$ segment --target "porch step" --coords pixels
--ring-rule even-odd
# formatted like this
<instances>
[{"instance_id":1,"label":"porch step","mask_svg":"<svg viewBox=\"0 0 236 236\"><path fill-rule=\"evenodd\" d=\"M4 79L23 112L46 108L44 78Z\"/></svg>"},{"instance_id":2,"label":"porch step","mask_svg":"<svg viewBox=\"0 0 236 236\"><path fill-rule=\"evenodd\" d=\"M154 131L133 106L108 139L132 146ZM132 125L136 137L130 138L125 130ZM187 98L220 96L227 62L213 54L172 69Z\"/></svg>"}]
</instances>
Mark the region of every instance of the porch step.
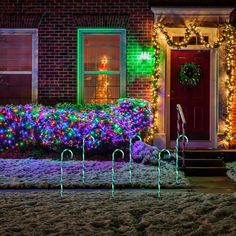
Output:
<instances>
[{"instance_id":1,"label":"porch step","mask_svg":"<svg viewBox=\"0 0 236 236\"><path fill-rule=\"evenodd\" d=\"M221 152L210 151L206 150L207 151L201 150L185 150L185 156L192 159L220 159L224 157L224 154Z\"/></svg>"},{"instance_id":2,"label":"porch step","mask_svg":"<svg viewBox=\"0 0 236 236\"><path fill-rule=\"evenodd\" d=\"M222 160L226 162L231 161L236 161L236 149L230 149L226 150L214 149L198 150L194 150L189 149L185 150L185 156L186 158L195 159L224 159Z\"/></svg>"},{"instance_id":3,"label":"porch step","mask_svg":"<svg viewBox=\"0 0 236 236\"><path fill-rule=\"evenodd\" d=\"M208 158L210 159L196 158L198 159L192 158L185 158L185 165L189 167L223 167L224 165L224 163L222 159L212 159Z\"/></svg>"},{"instance_id":4,"label":"porch step","mask_svg":"<svg viewBox=\"0 0 236 236\"><path fill-rule=\"evenodd\" d=\"M226 174L226 168L224 167L191 167L187 166L189 167L185 167L185 174L188 176L225 176Z\"/></svg>"},{"instance_id":5,"label":"porch step","mask_svg":"<svg viewBox=\"0 0 236 236\"><path fill-rule=\"evenodd\" d=\"M186 175L189 176L225 176L226 174L226 170L225 166L224 157L225 156L223 152L219 152L214 150L195 150L191 151L189 150L185 152L185 165L184 170Z\"/></svg>"}]
</instances>

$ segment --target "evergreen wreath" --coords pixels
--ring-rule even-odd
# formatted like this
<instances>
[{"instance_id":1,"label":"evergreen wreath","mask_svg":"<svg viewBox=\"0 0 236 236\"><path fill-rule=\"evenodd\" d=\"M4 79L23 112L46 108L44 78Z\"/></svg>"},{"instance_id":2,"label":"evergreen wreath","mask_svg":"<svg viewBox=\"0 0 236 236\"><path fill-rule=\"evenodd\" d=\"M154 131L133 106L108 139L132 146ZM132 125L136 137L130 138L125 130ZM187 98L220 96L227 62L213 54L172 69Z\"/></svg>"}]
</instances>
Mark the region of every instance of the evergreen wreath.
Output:
<instances>
[{"instance_id":1,"label":"evergreen wreath","mask_svg":"<svg viewBox=\"0 0 236 236\"><path fill-rule=\"evenodd\" d=\"M184 86L194 87L198 85L200 81L201 75L201 71L200 66L192 62L188 62L184 64L183 64L180 69L179 75L179 79L180 83Z\"/></svg>"}]
</instances>

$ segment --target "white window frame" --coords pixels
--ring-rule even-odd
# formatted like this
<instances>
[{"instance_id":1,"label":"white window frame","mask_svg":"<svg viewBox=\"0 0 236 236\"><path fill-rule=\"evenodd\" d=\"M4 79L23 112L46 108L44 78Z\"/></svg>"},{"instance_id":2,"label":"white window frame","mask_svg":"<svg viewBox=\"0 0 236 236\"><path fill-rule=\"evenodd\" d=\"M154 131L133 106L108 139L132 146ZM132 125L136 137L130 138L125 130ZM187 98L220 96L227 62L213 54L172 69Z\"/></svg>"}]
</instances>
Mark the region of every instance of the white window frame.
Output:
<instances>
[{"instance_id":1,"label":"white window frame","mask_svg":"<svg viewBox=\"0 0 236 236\"><path fill-rule=\"evenodd\" d=\"M38 29L1 29L0 27L0 35L31 35L32 37L32 70L30 71L0 71L0 75L3 74L7 74L11 75L16 74L31 74L32 76L32 101L33 103L37 103L38 101Z\"/></svg>"}]
</instances>

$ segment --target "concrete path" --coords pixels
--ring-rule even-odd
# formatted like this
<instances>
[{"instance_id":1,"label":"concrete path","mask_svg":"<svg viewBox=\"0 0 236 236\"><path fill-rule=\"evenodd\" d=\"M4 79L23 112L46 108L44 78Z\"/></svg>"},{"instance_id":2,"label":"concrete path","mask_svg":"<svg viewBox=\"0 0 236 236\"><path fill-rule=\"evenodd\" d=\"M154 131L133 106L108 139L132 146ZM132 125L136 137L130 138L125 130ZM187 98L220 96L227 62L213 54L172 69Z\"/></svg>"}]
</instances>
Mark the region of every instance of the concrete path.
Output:
<instances>
[{"instance_id":1,"label":"concrete path","mask_svg":"<svg viewBox=\"0 0 236 236\"><path fill-rule=\"evenodd\" d=\"M191 187L194 192L211 193L232 193L236 192L236 183L234 182L226 176L216 176L208 177L190 176L192 177L188 177L190 182Z\"/></svg>"}]
</instances>

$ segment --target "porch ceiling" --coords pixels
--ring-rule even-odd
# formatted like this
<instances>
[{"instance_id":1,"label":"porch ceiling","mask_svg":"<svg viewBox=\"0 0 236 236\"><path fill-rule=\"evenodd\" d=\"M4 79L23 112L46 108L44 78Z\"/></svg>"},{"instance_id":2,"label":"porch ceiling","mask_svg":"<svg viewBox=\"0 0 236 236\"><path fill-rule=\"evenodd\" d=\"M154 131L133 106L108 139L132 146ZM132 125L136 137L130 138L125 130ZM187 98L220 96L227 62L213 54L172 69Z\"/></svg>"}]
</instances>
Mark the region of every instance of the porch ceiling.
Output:
<instances>
[{"instance_id":1,"label":"porch ceiling","mask_svg":"<svg viewBox=\"0 0 236 236\"><path fill-rule=\"evenodd\" d=\"M199 7L195 7L191 6L187 7L186 6L182 7L178 6L179 7L158 6L154 7L150 7L155 15L155 20L163 23L167 27L184 27L190 23L194 23L198 26L207 27L217 27L222 24L227 22L228 24L230 21L230 15L235 9L232 7L203 7L205 6Z\"/></svg>"},{"instance_id":2,"label":"porch ceiling","mask_svg":"<svg viewBox=\"0 0 236 236\"><path fill-rule=\"evenodd\" d=\"M235 0L196 0L157 0L149 0L149 5L150 7L159 6L176 6L180 7L187 6L200 6L223 7L236 7L236 5Z\"/></svg>"},{"instance_id":3,"label":"porch ceiling","mask_svg":"<svg viewBox=\"0 0 236 236\"><path fill-rule=\"evenodd\" d=\"M231 11L227 17L227 22L231 23L232 25L236 26L236 4L235 0L201 0L181 0L183 1L177 0L149 0L149 4L150 8L160 8L164 9L164 8L168 9L179 8L183 9L184 8L189 8L198 10L203 8L214 9L221 9L223 10L229 8L231 9ZM191 22L194 20L194 22L198 24L200 26L204 26L215 27L218 25L216 24L221 24L225 22L225 17L219 16L219 17L209 16L207 17L203 15L196 18L196 16L188 17ZM175 23L175 28L177 24L178 25L183 26L184 24L179 18L181 17L176 17L176 13L172 15L172 21L170 15L168 16L169 20L165 22L166 26L172 27L170 26L174 23Z\"/></svg>"}]
</instances>

